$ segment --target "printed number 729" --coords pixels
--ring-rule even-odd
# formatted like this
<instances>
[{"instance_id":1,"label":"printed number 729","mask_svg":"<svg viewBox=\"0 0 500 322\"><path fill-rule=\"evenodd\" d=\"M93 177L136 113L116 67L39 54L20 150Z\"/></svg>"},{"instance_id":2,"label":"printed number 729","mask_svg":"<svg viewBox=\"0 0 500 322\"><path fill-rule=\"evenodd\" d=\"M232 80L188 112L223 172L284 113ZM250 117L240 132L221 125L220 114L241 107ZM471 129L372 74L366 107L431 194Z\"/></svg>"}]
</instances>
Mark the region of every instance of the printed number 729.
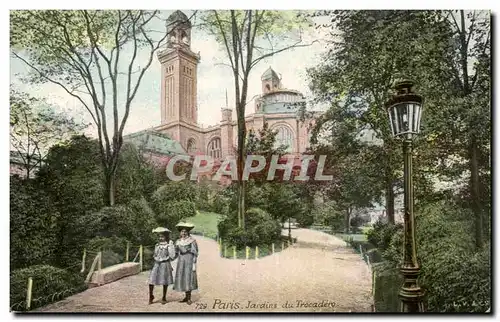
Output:
<instances>
[{"instance_id":1,"label":"printed number 729","mask_svg":"<svg viewBox=\"0 0 500 322\"><path fill-rule=\"evenodd\" d=\"M196 309L205 309L207 308L207 304L205 303L195 303L196 307Z\"/></svg>"}]
</instances>

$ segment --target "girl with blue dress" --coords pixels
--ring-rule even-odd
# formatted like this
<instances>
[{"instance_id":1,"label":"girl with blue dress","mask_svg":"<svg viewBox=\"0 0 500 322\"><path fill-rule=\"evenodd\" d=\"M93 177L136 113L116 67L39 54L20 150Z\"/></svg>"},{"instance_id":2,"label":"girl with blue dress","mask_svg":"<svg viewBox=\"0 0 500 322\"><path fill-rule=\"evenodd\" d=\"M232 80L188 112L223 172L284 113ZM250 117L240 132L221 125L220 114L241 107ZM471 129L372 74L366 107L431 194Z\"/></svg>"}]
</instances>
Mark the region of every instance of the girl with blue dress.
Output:
<instances>
[{"instance_id":1,"label":"girl with blue dress","mask_svg":"<svg viewBox=\"0 0 500 322\"><path fill-rule=\"evenodd\" d=\"M172 240L169 239L169 230L165 228L161 229L157 228L154 232L159 232L159 243L155 244L154 255L154 265L150 273L148 281L149 287L149 304L152 304L154 299L153 291L155 286L163 285L163 291L162 304L167 304L166 297L168 286L174 283L172 271L173 271L171 263L176 257L176 250Z\"/></svg>"}]
</instances>

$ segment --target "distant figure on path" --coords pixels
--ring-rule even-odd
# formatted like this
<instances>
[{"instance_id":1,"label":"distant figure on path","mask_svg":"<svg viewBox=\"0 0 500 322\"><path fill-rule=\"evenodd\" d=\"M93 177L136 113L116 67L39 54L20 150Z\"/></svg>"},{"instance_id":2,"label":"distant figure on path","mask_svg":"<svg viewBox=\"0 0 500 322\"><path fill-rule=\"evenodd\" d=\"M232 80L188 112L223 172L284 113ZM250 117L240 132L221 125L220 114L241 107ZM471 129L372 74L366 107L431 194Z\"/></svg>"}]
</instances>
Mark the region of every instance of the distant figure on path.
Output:
<instances>
[{"instance_id":1,"label":"distant figure on path","mask_svg":"<svg viewBox=\"0 0 500 322\"><path fill-rule=\"evenodd\" d=\"M154 299L153 291L155 285L163 285L163 291L162 304L167 304L166 297L168 286L174 283L172 272L173 270L171 263L176 257L176 251L173 242L169 238L170 229L158 227L153 232L159 232L159 243L155 244L154 257L154 265L150 273L148 281L149 285L149 304L152 304Z\"/></svg>"},{"instance_id":2,"label":"distant figure on path","mask_svg":"<svg viewBox=\"0 0 500 322\"><path fill-rule=\"evenodd\" d=\"M194 228L193 224L180 222L176 226L180 232L180 237L175 244L178 255L178 259L175 277L174 290L181 292L185 292L185 298L181 302L185 302L190 305L192 303L191 298L191 291L198 289L196 268L196 264L198 255L198 248L196 240L190 236L190 231Z\"/></svg>"}]
</instances>

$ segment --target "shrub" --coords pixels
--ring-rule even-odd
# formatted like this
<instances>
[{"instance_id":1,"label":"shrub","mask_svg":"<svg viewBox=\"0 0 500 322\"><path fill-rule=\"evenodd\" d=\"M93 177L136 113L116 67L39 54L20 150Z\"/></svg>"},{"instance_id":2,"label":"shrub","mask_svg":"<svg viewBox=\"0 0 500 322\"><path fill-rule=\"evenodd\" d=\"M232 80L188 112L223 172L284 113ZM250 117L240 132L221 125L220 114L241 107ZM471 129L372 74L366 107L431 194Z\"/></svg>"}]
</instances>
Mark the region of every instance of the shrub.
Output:
<instances>
[{"instance_id":1,"label":"shrub","mask_svg":"<svg viewBox=\"0 0 500 322\"><path fill-rule=\"evenodd\" d=\"M403 281L398 268L389 268L383 265L373 266L374 274L374 303L376 312L400 312L400 300L398 294Z\"/></svg>"},{"instance_id":2,"label":"shrub","mask_svg":"<svg viewBox=\"0 0 500 322\"><path fill-rule=\"evenodd\" d=\"M299 216L297 216L297 222L300 226L301 227L307 227L311 226L314 222L314 215L310 212L304 212Z\"/></svg>"},{"instance_id":3,"label":"shrub","mask_svg":"<svg viewBox=\"0 0 500 322\"><path fill-rule=\"evenodd\" d=\"M451 200L442 200L421 207L416 218L416 224L417 252L421 268L420 285L426 292L425 303L429 312L483 312L490 307L491 299L490 253L489 244L479 251L474 250L474 244L472 222L469 210L459 207ZM388 246L382 256L391 263L392 267L398 267L402 261L403 234L402 229L398 229L392 236ZM379 244L385 245L385 241Z\"/></svg>"},{"instance_id":4,"label":"shrub","mask_svg":"<svg viewBox=\"0 0 500 322\"><path fill-rule=\"evenodd\" d=\"M279 222L271 217L271 215L262 209L255 208L247 209L246 216L245 229L237 227L236 213L226 217L218 224L219 234L223 239L228 240L230 244L239 247L249 246L251 247L260 245L269 244L279 239L281 235L281 226Z\"/></svg>"},{"instance_id":5,"label":"shrub","mask_svg":"<svg viewBox=\"0 0 500 322\"><path fill-rule=\"evenodd\" d=\"M145 247L143 250L143 270L151 270L154 264L154 256L153 258L154 252L154 246L152 247ZM132 260L133 260L133 258L129 259Z\"/></svg>"},{"instance_id":6,"label":"shrub","mask_svg":"<svg viewBox=\"0 0 500 322\"><path fill-rule=\"evenodd\" d=\"M46 194L36 188L31 181L23 181L17 178L11 178L10 203L10 257L11 269L14 269L42 263L51 263L56 259L55 252L57 248L58 240L57 234L58 230L57 223L60 216L51 205L50 201Z\"/></svg>"},{"instance_id":7,"label":"shrub","mask_svg":"<svg viewBox=\"0 0 500 322\"><path fill-rule=\"evenodd\" d=\"M158 213L157 214L156 220L159 225L164 227L168 227L170 230L174 229L175 225L180 221L185 218L192 217L196 215L196 210L195 205L193 202L186 200L176 201L170 202L168 206Z\"/></svg>"},{"instance_id":8,"label":"shrub","mask_svg":"<svg viewBox=\"0 0 500 322\"><path fill-rule=\"evenodd\" d=\"M220 194L216 194L213 198L211 202L211 211L217 213L222 214L227 212L229 210L227 209L229 206L229 202L228 198L225 197Z\"/></svg>"},{"instance_id":9,"label":"shrub","mask_svg":"<svg viewBox=\"0 0 500 322\"><path fill-rule=\"evenodd\" d=\"M429 311L440 312L483 312L490 307L491 294L490 269L490 250L488 245L478 252L474 248L473 229L470 211L446 200L437 202L422 208L417 219L417 236L419 260L422 268L420 282L427 292L427 303Z\"/></svg>"},{"instance_id":10,"label":"shrub","mask_svg":"<svg viewBox=\"0 0 500 322\"><path fill-rule=\"evenodd\" d=\"M13 270L10 275L10 305L12 306L17 303L23 303L23 305L16 305L12 309L18 311L25 309L26 292L27 282L29 277L33 277L32 300L31 308L36 308L50 303L71 295L82 291L87 288L83 276L77 273L73 273L66 270L47 265L37 265L26 268Z\"/></svg>"},{"instance_id":11,"label":"shrub","mask_svg":"<svg viewBox=\"0 0 500 322\"><path fill-rule=\"evenodd\" d=\"M149 204L145 198L140 199L132 200L129 204L133 217L134 228L132 234L131 242L137 245L150 245L155 243L157 238L151 231L158 225L156 221L155 214Z\"/></svg>"},{"instance_id":12,"label":"shrub","mask_svg":"<svg viewBox=\"0 0 500 322\"><path fill-rule=\"evenodd\" d=\"M373 225L373 229L369 231L366 235L367 235L367 241L371 244L378 248L381 252L385 251L389 247L392 238L395 233L403 227L400 225L394 225L389 223L385 223L379 220Z\"/></svg>"}]
</instances>

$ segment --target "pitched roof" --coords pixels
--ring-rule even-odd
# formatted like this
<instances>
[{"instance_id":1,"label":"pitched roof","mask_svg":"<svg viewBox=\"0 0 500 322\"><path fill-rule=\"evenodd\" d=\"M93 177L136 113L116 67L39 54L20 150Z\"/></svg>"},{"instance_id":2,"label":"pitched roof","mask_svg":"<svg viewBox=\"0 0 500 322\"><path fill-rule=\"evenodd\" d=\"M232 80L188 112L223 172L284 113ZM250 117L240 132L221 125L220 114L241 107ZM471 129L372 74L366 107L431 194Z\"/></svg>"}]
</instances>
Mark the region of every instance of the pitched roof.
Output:
<instances>
[{"instance_id":1,"label":"pitched roof","mask_svg":"<svg viewBox=\"0 0 500 322\"><path fill-rule=\"evenodd\" d=\"M261 79L261 80L265 80L275 78L279 79L279 77L277 73L270 67L262 74Z\"/></svg>"},{"instance_id":2,"label":"pitched roof","mask_svg":"<svg viewBox=\"0 0 500 322\"><path fill-rule=\"evenodd\" d=\"M179 10L177 10L173 12L167 19L168 22L178 22L187 23L191 24L188 17L181 11Z\"/></svg>"},{"instance_id":3,"label":"pitched roof","mask_svg":"<svg viewBox=\"0 0 500 322\"><path fill-rule=\"evenodd\" d=\"M154 131L147 130L135 133L124 136L124 141L134 144L137 148L142 149L160 154L167 155L187 154L186 152L180 144L180 143L172 139L166 134Z\"/></svg>"}]
</instances>

